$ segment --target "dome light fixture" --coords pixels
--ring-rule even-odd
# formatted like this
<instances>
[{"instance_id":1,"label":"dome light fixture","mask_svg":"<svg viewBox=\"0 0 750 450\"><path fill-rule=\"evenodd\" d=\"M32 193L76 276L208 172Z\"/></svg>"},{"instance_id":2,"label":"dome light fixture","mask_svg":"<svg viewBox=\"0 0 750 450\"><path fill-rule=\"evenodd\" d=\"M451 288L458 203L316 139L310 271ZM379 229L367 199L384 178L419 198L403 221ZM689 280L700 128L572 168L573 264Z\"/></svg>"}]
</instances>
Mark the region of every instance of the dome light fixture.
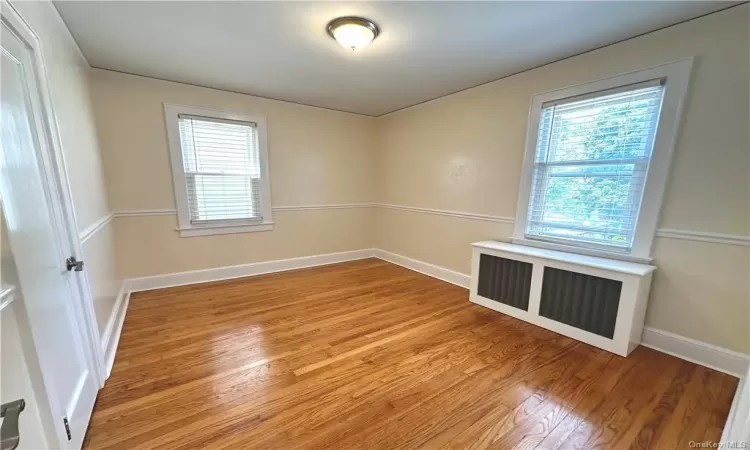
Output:
<instances>
[{"instance_id":1,"label":"dome light fixture","mask_svg":"<svg viewBox=\"0 0 750 450\"><path fill-rule=\"evenodd\" d=\"M359 17L341 17L333 20L328 24L327 29L328 34L336 40L341 45L345 48L355 51L365 47L379 35L379 29L375 23L367 19Z\"/></svg>"}]
</instances>

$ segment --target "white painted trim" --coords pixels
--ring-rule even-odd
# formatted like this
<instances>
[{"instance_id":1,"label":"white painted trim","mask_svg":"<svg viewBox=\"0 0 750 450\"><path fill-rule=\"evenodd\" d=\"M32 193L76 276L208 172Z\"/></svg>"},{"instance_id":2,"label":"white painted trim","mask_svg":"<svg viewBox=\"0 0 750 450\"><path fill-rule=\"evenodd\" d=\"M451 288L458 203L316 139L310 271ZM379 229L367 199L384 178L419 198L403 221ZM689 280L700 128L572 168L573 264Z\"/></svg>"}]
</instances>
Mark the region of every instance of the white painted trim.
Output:
<instances>
[{"instance_id":1,"label":"white painted trim","mask_svg":"<svg viewBox=\"0 0 750 450\"><path fill-rule=\"evenodd\" d=\"M116 211L113 213L115 217L134 217L157 216L164 216L177 215L177 209L155 209L153 210L124 210Z\"/></svg>"},{"instance_id":2,"label":"white painted trim","mask_svg":"<svg viewBox=\"0 0 750 450\"><path fill-rule=\"evenodd\" d=\"M435 265L403 256L383 250L375 249L373 256L377 258L435 278L468 289L470 281L470 276L468 275Z\"/></svg>"},{"instance_id":3,"label":"white painted trim","mask_svg":"<svg viewBox=\"0 0 750 450\"><path fill-rule=\"evenodd\" d=\"M514 244L548 250L564 252L585 256L589 256L639 264L651 264L654 258L640 258L631 256L625 253L617 253L600 250L595 248L581 247L577 247L554 242L548 242L539 240L527 239L516 239L514 238L510 240Z\"/></svg>"},{"instance_id":4,"label":"white painted trim","mask_svg":"<svg viewBox=\"0 0 750 450\"><path fill-rule=\"evenodd\" d=\"M306 205L273 206L271 211L298 211L319 210L342 209L368 208L377 206L373 203L355 203L351 204ZM153 216L160 216L177 215L177 209L155 209L153 210L122 210L113 212L115 217L130 217Z\"/></svg>"},{"instance_id":5,"label":"white painted trim","mask_svg":"<svg viewBox=\"0 0 750 450\"><path fill-rule=\"evenodd\" d=\"M472 243L472 247L499 251L527 256L533 258L539 258L588 267L640 276L644 276L656 270L655 266L612 259L554 250L550 250L536 247L496 241L484 241L480 242Z\"/></svg>"},{"instance_id":6,"label":"white painted trim","mask_svg":"<svg viewBox=\"0 0 750 450\"><path fill-rule=\"evenodd\" d=\"M112 311L107 326L103 334L101 343L105 361L106 378L109 378L114 364L116 353L130 300L130 292L126 290L126 283L124 282Z\"/></svg>"},{"instance_id":7,"label":"white painted trim","mask_svg":"<svg viewBox=\"0 0 750 450\"><path fill-rule=\"evenodd\" d=\"M511 224L514 223L514 218L510 217L505 217L483 214L470 213L436 209L399 205L378 203L373 206L389 209L400 210L422 213L431 214L454 217L476 220Z\"/></svg>"},{"instance_id":8,"label":"white painted trim","mask_svg":"<svg viewBox=\"0 0 750 450\"><path fill-rule=\"evenodd\" d=\"M273 224L271 201L270 172L268 162L266 117L260 116L254 116L247 114L163 103L165 117L175 197L180 235L184 237L198 235L223 234L219 226L219 221L215 221L214 227L200 227L191 223L190 216L181 141L179 127L179 115L199 116L205 118L237 121L255 124L256 128L260 176L259 184L260 190L260 215L264 224ZM196 228L201 228L200 234L189 234L185 231ZM234 226L236 233L239 220L228 226ZM254 225L252 220L240 225ZM244 231L258 231L255 229L248 229Z\"/></svg>"},{"instance_id":9,"label":"white painted trim","mask_svg":"<svg viewBox=\"0 0 750 450\"><path fill-rule=\"evenodd\" d=\"M15 300L15 295L13 295L16 289L14 285L6 284L0 288L0 311L3 310Z\"/></svg>"},{"instance_id":10,"label":"white painted trim","mask_svg":"<svg viewBox=\"0 0 750 450\"><path fill-rule=\"evenodd\" d=\"M467 219L511 224L515 223L515 218L491 215L407 206L403 205L375 203L355 203L353 204L305 205L289 206L278 206L272 207L272 211L297 211L343 209L364 208L373 207L462 218ZM736 235L676 229L658 229L656 237L660 238L675 239L733 245L750 246L750 236ZM177 209L156 209L154 210L120 210L113 213L114 217L168 216L177 214ZM642 259L634 258L633 262L647 263L648 259Z\"/></svg>"},{"instance_id":11,"label":"white painted trim","mask_svg":"<svg viewBox=\"0 0 750 450\"><path fill-rule=\"evenodd\" d=\"M115 216L113 212L96 221L88 227L79 233L79 239L82 245L90 238L95 234L102 229L113 220Z\"/></svg>"},{"instance_id":12,"label":"white painted trim","mask_svg":"<svg viewBox=\"0 0 750 450\"><path fill-rule=\"evenodd\" d=\"M285 271L350 261L373 257L373 249L362 249L358 250L301 257L279 260L266 261L254 263L174 273L130 279L126 281L127 291L134 292L217 281Z\"/></svg>"},{"instance_id":13,"label":"white painted trim","mask_svg":"<svg viewBox=\"0 0 750 450\"><path fill-rule=\"evenodd\" d=\"M295 211L318 210L340 209L344 209L367 208L377 206L373 203L354 203L352 204L340 204L318 205L310 205L288 206L276 206L272 207L272 211Z\"/></svg>"},{"instance_id":14,"label":"white painted trim","mask_svg":"<svg viewBox=\"0 0 750 450\"><path fill-rule=\"evenodd\" d=\"M719 442L726 443L744 441L750 441L750 370L740 378L725 424L721 437Z\"/></svg>"},{"instance_id":15,"label":"white painted trim","mask_svg":"<svg viewBox=\"0 0 750 450\"><path fill-rule=\"evenodd\" d=\"M118 312L122 305L123 298L127 295L126 283L122 282L121 286L115 299L115 302L113 306L104 329L101 333L100 344L103 354L106 352L110 340L116 325Z\"/></svg>"},{"instance_id":16,"label":"white painted trim","mask_svg":"<svg viewBox=\"0 0 750 450\"><path fill-rule=\"evenodd\" d=\"M539 94L532 97L528 120L524 159L518 193L516 220L513 233L513 240L526 239L527 216L534 175L539 123L543 105L549 102L600 92L655 80L663 80L664 91L652 153L649 161L642 199L629 256L640 258L649 258L656 231L673 152L676 144L693 63L692 57L565 88ZM572 239L555 238L556 242L576 247L585 245Z\"/></svg>"},{"instance_id":17,"label":"white painted trim","mask_svg":"<svg viewBox=\"0 0 750 450\"><path fill-rule=\"evenodd\" d=\"M650 327L644 327L641 344L658 351L738 377L744 375L750 363L750 355L745 354L668 332Z\"/></svg>"},{"instance_id":18,"label":"white painted trim","mask_svg":"<svg viewBox=\"0 0 750 450\"><path fill-rule=\"evenodd\" d=\"M656 237L665 238L743 246L750 246L750 236L737 235L697 231L677 229L665 229L657 229ZM374 204L362 204L362 207L370 206L388 209L399 210L421 213L448 216L474 220L513 224L515 223L515 217L510 217L498 216L454 211L415 207L392 204L372 203ZM625 258L633 262L647 263L652 259L648 258L632 258ZM325 209L333 207L338 207L338 205L321 205L317 209ZM602 255L602 253L597 253L597 255Z\"/></svg>"},{"instance_id":19,"label":"white painted trim","mask_svg":"<svg viewBox=\"0 0 750 450\"><path fill-rule=\"evenodd\" d=\"M694 241L722 244L730 245L745 246L750 247L750 236L746 236L696 231L673 229L659 229L657 232L657 237Z\"/></svg>"},{"instance_id":20,"label":"white painted trim","mask_svg":"<svg viewBox=\"0 0 750 450\"><path fill-rule=\"evenodd\" d=\"M260 222L262 223L250 224L245 224L237 226L228 225L210 224L203 226L194 226L186 229L178 228L175 230L179 232L181 237L191 237L213 235L231 234L242 233L255 232L272 231L274 226L274 222Z\"/></svg>"}]
</instances>

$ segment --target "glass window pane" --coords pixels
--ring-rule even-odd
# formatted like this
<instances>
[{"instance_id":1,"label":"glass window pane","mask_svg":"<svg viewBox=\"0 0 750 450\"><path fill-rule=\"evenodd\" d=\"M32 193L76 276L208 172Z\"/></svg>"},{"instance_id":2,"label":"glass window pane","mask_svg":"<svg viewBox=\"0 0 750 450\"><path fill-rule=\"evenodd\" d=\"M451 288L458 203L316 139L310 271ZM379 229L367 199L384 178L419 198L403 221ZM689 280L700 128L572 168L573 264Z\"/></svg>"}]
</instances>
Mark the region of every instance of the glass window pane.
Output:
<instances>
[{"instance_id":1,"label":"glass window pane","mask_svg":"<svg viewBox=\"0 0 750 450\"><path fill-rule=\"evenodd\" d=\"M256 124L186 116L180 116L179 123L181 144L191 223L221 220L252 219L260 218L260 166L257 131Z\"/></svg>"},{"instance_id":2,"label":"glass window pane","mask_svg":"<svg viewBox=\"0 0 750 450\"><path fill-rule=\"evenodd\" d=\"M558 104L543 108L540 120L533 182L528 215L526 235L531 238L557 239L627 249L631 248L645 182L645 177L653 146L663 92L662 85Z\"/></svg>"}]
</instances>

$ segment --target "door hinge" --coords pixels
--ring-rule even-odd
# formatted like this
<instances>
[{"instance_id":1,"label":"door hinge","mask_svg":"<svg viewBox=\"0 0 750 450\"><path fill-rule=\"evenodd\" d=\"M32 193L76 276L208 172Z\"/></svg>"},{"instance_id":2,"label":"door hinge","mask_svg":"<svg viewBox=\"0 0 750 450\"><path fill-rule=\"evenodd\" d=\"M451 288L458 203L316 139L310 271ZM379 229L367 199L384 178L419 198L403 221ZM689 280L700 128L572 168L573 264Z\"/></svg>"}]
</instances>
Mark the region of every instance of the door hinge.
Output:
<instances>
[{"instance_id":1,"label":"door hinge","mask_svg":"<svg viewBox=\"0 0 750 450\"><path fill-rule=\"evenodd\" d=\"M66 433L68 441L72 439L69 423L67 416L63 418Z\"/></svg>"}]
</instances>

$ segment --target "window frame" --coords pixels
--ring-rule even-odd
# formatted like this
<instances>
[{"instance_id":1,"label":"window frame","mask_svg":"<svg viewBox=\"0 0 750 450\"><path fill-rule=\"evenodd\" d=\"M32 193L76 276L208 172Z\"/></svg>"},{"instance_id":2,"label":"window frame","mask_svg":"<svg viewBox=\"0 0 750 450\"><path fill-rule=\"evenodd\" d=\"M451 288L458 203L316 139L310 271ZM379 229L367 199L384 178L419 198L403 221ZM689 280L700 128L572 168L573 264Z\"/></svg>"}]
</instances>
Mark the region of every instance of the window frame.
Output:
<instances>
[{"instance_id":1,"label":"window frame","mask_svg":"<svg viewBox=\"0 0 750 450\"><path fill-rule=\"evenodd\" d=\"M578 85L534 95L531 101L525 145L525 151L518 194L517 211L512 240L518 244L644 263L651 262L650 253L657 227L668 176L669 169L677 138L693 64L693 57ZM585 96L659 79L663 80L664 94L654 144L646 175L643 195L633 235L633 244L629 251L612 250L599 246L592 246L584 242L578 243L573 239L543 238L533 238L526 235L530 197L532 189L538 132L543 104L575 97Z\"/></svg>"},{"instance_id":2,"label":"window frame","mask_svg":"<svg viewBox=\"0 0 750 450\"><path fill-rule=\"evenodd\" d=\"M266 118L261 116L253 116L245 114L163 103L164 109L173 181L173 186L178 218L178 231L181 237L201 236L210 235L265 231L271 231L274 225L272 214L267 144ZM186 179L182 152L178 119L180 115L187 115L215 119L254 123L257 128L259 161L260 165L260 178L259 182L261 219L210 220L199 224L191 223Z\"/></svg>"}]
</instances>

